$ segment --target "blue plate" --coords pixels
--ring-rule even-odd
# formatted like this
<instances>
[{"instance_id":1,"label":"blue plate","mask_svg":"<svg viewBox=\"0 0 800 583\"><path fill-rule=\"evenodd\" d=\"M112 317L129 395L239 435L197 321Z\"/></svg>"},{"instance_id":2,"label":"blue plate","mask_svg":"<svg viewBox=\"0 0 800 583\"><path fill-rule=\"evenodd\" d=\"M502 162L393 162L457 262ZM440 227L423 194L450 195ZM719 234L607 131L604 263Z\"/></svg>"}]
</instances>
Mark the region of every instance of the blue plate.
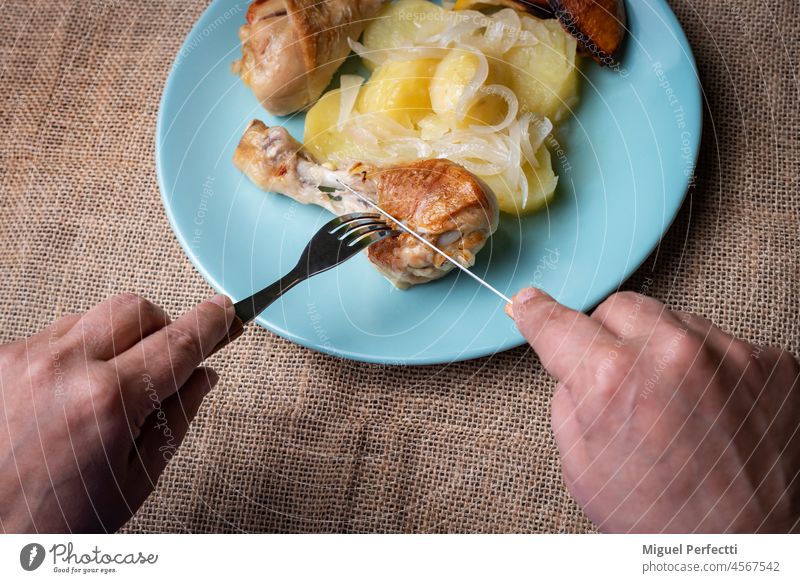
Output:
<instances>
[{"instance_id":1,"label":"blue plate","mask_svg":"<svg viewBox=\"0 0 800 583\"><path fill-rule=\"evenodd\" d=\"M701 94L695 64L685 35L664 0L638 0L627 3L631 31L619 71L603 69L584 58L581 102L574 115L559 131L565 154L552 156L561 181L553 204L544 212L521 220L507 216L483 253L473 270L509 296L528 284L541 287L567 306L586 310L597 304L627 279L655 248L680 208L693 172L701 134ZM182 47L165 88L158 119L156 156L163 202L172 227L191 261L214 288L238 300L275 280L291 268L312 234L331 217L326 211L258 190L233 165L230 158L250 119L285 125L295 137L302 139L303 115L277 119L263 110L248 89L229 70L240 51L237 30L244 21L248 1L215 0L201 18ZM313 349L354 360L399 364L434 364L485 356L520 345L523 341L497 297L461 274L405 291L395 290L362 255L344 264L297 287L264 312L257 322L280 336Z\"/></svg>"}]
</instances>

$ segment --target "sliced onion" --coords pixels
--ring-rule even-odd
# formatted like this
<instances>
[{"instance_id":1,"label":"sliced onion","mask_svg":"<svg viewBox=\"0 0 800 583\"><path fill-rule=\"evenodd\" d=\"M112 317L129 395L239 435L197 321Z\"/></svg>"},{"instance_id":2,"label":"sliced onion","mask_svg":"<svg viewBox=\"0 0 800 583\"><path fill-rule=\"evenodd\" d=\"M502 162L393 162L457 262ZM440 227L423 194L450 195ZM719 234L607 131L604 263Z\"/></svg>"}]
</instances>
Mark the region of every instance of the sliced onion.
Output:
<instances>
[{"instance_id":1,"label":"sliced onion","mask_svg":"<svg viewBox=\"0 0 800 583\"><path fill-rule=\"evenodd\" d=\"M520 172L520 177L519 186L522 193L522 209L524 210L527 205L529 194L529 184L527 176L524 172Z\"/></svg>"},{"instance_id":2,"label":"sliced onion","mask_svg":"<svg viewBox=\"0 0 800 583\"><path fill-rule=\"evenodd\" d=\"M474 48L459 44L459 48L475 55L478 59L478 66L475 74L472 79L465 87L459 99L456 114L458 121L462 121L466 115L468 109L467 105L472 103L482 85L486 82L489 72L489 67L488 62L484 54L480 51Z\"/></svg>"},{"instance_id":3,"label":"sliced onion","mask_svg":"<svg viewBox=\"0 0 800 583\"><path fill-rule=\"evenodd\" d=\"M421 119L418 123L420 130L420 135L423 139L432 140L440 138L452 130L447 123L440 117L434 113L431 113Z\"/></svg>"},{"instance_id":4,"label":"sliced onion","mask_svg":"<svg viewBox=\"0 0 800 583\"><path fill-rule=\"evenodd\" d=\"M441 139L433 141L433 147L440 158L447 158L462 165L470 171L479 175L490 175L504 173L510 168L511 160L507 136L495 135L465 136L463 131L446 136Z\"/></svg>"},{"instance_id":5,"label":"sliced onion","mask_svg":"<svg viewBox=\"0 0 800 583\"><path fill-rule=\"evenodd\" d=\"M519 177L522 168L521 137L520 121L514 121L509 125L508 129L511 155L510 166L508 173L508 179L510 184L517 184L519 181Z\"/></svg>"},{"instance_id":6,"label":"sliced onion","mask_svg":"<svg viewBox=\"0 0 800 583\"><path fill-rule=\"evenodd\" d=\"M505 86L497 84L479 88L478 93L485 95L498 95L507 103L507 114L503 121L496 125L488 126L471 125L469 128L478 133L494 133L499 132L507 128L516 118L519 108L519 103L518 99L512 90Z\"/></svg>"},{"instance_id":7,"label":"sliced onion","mask_svg":"<svg viewBox=\"0 0 800 583\"><path fill-rule=\"evenodd\" d=\"M457 42L461 39L470 35L486 25L487 17L479 12L470 10L462 10L453 12L446 12L445 17L447 21L444 28L433 34L429 33L430 27L424 27L419 31L416 39L418 43L430 44L434 44L441 47L447 47L452 43Z\"/></svg>"},{"instance_id":8,"label":"sliced onion","mask_svg":"<svg viewBox=\"0 0 800 583\"><path fill-rule=\"evenodd\" d=\"M531 141L532 147L538 150L542 145L553 130L553 123L546 117L542 117L535 122L536 131L531 134Z\"/></svg>"},{"instance_id":9,"label":"sliced onion","mask_svg":"<svg viewBox=\"0 0 800 583\"><path fill-rule=\"evenodd\" d=\"M425 40L426 44L434 44L440 47L447 47L452 43L456 43L461 42L463 38L468 36L473 33L476 29L471 23L461 23L445 29L445 30L432 36Z\"/></svg>"},{"instance_id":10,"label":"sliced onion","mask_svg":"<svg viewBox=\"0 0 800 583\"><path fill-rule=\"evenodd\" d=\"M441 21L437 21L437 19L430 19L424 21L417 31L414 39L416 44L431 44L431 38L432 39L442 32L443 29ZM444 29L449 27L451 19L446 17L445 18Z\"/></svg>"},{"instance_id":11,"label":"sliced onion","mask_svg":"<svg viewBox=\"0 0 800 583\"><path fill-rule=\"evenodd\" d=\"M379 142L377 136L372 132L364 127L355 120L351 120L351 123L347 124L344 133L354 140L354 142L364 145L370 151L377 150L379 146Z\"/></svg>"},{"instance_id":12,"label":"sliced onion","mask_svg":"<svg viewBox=\"0 0 800 583\"><path fill-rule=\"evenodd\" d=\"M390 61L405 61L430 58L441 59L446 55L447 50L441 47L433 46L404 46L392 50L388 55L385 62Z\"/></svg>"},{"instance_id":13,"label":"sliced onion","mask_svg":"<svg viewBox=\"0 0 800 583\"><path fill-rule=\"evenodd\" d=\"M539 45L540 41L532 31L522 28L516 38L514 43L510 48L530 46L534 46Z\"/></svg>"},{"instance_id":14,"label":"sliced onion","mask_svg":"<svg viewBox=\"0 0 800 583\"><path fill-rule=\"evenodd\" d=\"M438 154L438 158L445 158L463 167L470 172L479 176L487 176L502 173L502 166L495 164L489 164L483 161L473 158L451 155L444 152Z\"/></svg>"},{"instance_id":15,"label":"sliced onion","mask_svg":"<svg viewBox=\"0 0 800 583\"><path fill-rule=\"evenodd\" d=\"M419 137L419 132L405 127L381 112L353 115L345 127L343 132L357 142L364 145L369 153L362 161L389 164L418 159L433 157L433 147Z\"/></svg>"},{"instance_id":16,"label":"sliced onion","mask_svg":"<svg viewBox=\"0 0 800 583\"><path fill-rule=\"evenodd\" d=\"M519 124L521 135L521 147L523 155L526 161L533 166L536 167L535 151L532 146L529 128L533 115L532 113L526 113L519 120Z\"/></svg>"},{"instance_id":17,"label":"sliced onion","mask_svg":"<svg viewBox=\"0 0 800 583\"><path fill-rule=\"evenodd\" d=\"M535 152L541 147L548 135L552 132L553 126L551 121L546 117L540 118L529 112L522 116L519 121L521 132L521 142L523 154L527 162L534 168L538 168L538 163ZM529 126L533 123L535 127L535 131L531 134Z\"/></svg>"},{"instance_id":18,"label":"sliced onion","mask_svg":"<svg viewBox=\"0 0 800 583\"><path fill-rule=\"evenodd\" d=\"M365 125L368 124L380 139L391 139L397 137L416 137L418 133L414 130L406 127L396 121L382 112L372 112L363 116L362 120Z\"/></svg>"},{"instance_id":19,"label":"sliced onion","mask_svg":"<svg viewBox=\"0 0 800 583\"><path fill-rule=\"evenodd\" d=\"M455 144L435 149L437 157L449 159L464 166L473 173L480 175L490 175L503 173L509 169L509 159L492 161L481 155L485 149L476 146L475 144Z\"/></svg>"},{"instance_id":20,"label":"sliced onion","mask_svg":"<svg viewBox=\"0 0 800 583\"><path fill-rule=\"evenodd\" d=\"M508 136L498 135L477 135L461 131L448 134L433 142L435 149L441 151L451 151L459 155L477 158L505 166L509 163L510 152Z\"/></svg>"},{"instance_id":21,"label":"sliced onion","mask_svg":"<svg viewBox=\"0 0 800 583\"><path fill-rule=\"evenodd\" d=\"M499 50L499 54L504 54L514 46L521 35L522 29L522 24L518 14L514 9L506 8L493 15L494 26L500 31Z\"/></svg>"},{"instance_id":22,"label":"sliced onion","mask_svg":"<svg viewBox=\"0 0 800 583\"><path fill-rule=\"evenodd\" d=\"M384 146L387 151L398 157L405 159L426 159L431 158L434 154L433 148L429 142L420 138L403 137L395 139Z\"/></svg>"},{"instance_id":23,"label":"sliced onion","mask_svg":"<svg viewBox=\"0 0 800 583\"><path fill-rule=\"evenodd\" d=\"M503 41L506 36L505 23L495 18L492 18L486 28L483 38L483 50L495 54L502 54L506 51L502 50L504 45Z\"/></svg>"},{"instance_id":24,"label":"sliced onion","mask_svg":"<svg viewBox=\"0 0 800 583\"><path fill-rule=\"evenodd\" d=\"M350 38L348 38L348 43L352 51L363 60L369 61L376 66L379 66L386 62L388 56L384 50L376 50L370 51L361 43Z\"/></svg>"},{"instance_id":25,"label":"sliced onion","mask_svg":"<svg viewBox=\"0 0 800 583\"><path fill-rule=\"evenodd\" d=\"M364 81L363 77L356 75L342 75L340 79L340 109L337 126L337 131L342 132L346 124L349 120L359 94L360 88Z\"/></svg>"},{"instance_id":26,"label":"sliced onion","mask_svg":"<svg viewBox=\"0 0 800 583\"><path fill-rule=\"evenodd\" d=\"M490 55L499 57L516 45L521 37L525 37L525 44L531 44L529 36L524 33L522 24L516 11L509 8L505 8L491 16L479 14L473 18L473 29L467 34L459 34L457 40L463 44L470 46ZM445 31L440 37L445 34L450 31ZM456 32L450 32L451 36ZM480 34L481 29L485 30Z\"/></svg>"}]
</instances>

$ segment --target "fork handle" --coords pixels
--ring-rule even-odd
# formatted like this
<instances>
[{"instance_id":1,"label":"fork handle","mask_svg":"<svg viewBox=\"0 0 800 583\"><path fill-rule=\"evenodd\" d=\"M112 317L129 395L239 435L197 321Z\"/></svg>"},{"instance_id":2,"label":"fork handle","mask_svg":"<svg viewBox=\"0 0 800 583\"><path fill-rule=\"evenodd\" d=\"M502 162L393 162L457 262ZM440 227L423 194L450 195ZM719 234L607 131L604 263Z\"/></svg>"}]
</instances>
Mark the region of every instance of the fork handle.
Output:
<instances>
[{"instance_id":1,"label":"fork handle","mask_svg":"<svg viewBox=\"0 0 800 583\"><path fill-rule=\"evenodd\" d=\"M208 356L211 356L241 336L244 331L244 326L254 320L256 316L270 305L286 292L304 279L294 269L279 280L251 296L234 304L234 308L236 316L226 335L215 347Z\"/></svg>"},{"instance_id":2,"label":"fork handle","mask_svg":"<svg viewBox=\"0 0 800 583\"><path fill-rule=\"evenodd\" d=\"M253 295L234 304L235 313L241 322L246 325L252 321L264 310L284 294L304 279L294 269L277 281Z\"/></svg>"}]
</instances>

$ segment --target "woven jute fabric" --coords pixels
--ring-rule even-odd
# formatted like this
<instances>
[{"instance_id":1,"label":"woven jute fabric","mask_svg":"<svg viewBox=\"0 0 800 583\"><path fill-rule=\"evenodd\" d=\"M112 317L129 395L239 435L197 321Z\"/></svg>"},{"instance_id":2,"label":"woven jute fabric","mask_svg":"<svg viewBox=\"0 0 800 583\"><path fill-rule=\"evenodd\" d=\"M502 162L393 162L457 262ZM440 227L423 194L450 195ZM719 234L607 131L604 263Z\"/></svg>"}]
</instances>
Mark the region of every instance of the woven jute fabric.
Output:
<instances>
[{"instance_id":1,"label":"woven jute fabric","mask_svg":"<svg viewBox=\"0 0 800 583\"><path fill-rule=\"evenodd\" d=\"M129 532L592 532L595 528L565 491L549 420L553 383L527 348L484 359L441 367L399 368L347 362L303 349L258 328L211 360L222 381L207 398L182 448L164 473L155 492L125 529ZM62 0L58 2L4 1L0 23L0 235L2 342L29 335L63 313L82 311L114 293L133 290L178 315L212 292L185 257L169 227L159 197L154 168L154 133L159 100L170 65L186 33L205 7L203 0ZM659 249L624 287L645 292L675 307L702 313L730 331L753 342L786 346L797 355L800 336L800 183L800 101L795 50L800 44L800 7L796 1L673 0L673 5L694 49L708 106L696 186Z\"/></svg>"}]
</instances>

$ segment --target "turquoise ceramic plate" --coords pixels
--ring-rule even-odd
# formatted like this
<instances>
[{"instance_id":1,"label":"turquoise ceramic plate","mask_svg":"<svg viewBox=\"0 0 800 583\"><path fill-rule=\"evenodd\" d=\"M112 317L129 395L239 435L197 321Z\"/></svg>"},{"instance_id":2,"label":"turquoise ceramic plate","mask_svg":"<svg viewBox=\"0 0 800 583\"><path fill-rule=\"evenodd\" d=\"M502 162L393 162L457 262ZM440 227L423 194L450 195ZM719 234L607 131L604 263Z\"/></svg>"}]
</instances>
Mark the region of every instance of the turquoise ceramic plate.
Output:
<instances>
[{"instance_id":1,"label":"turquoise ceramic plate","mask_svg":"<svg viewBox=\"0 0 800 583\"><path fill-rule=\"evenodd\" d=\"M570 307L588 310L617 288L655 248L682 204L696 159L701 131L701 93L691 49L677 21L664 0L628 1L631 33L621 60L625 70L612 72L585 60L581 103L561 133L566 155L553 157L561 178L556 200L546 212L521 220L505 217L491 244L480 255L474 270L509 296L528 284L539 286ZM244 20L248 1L216 0L188 36L168 80L161 105L157 134L157 165L163 201L173 229L189 258L214 288L239 300L290 270L312 234L331 217L325 211L258 190L231 165L232 154L248 122L254 118L285 126L297 137L302 139L303 117L275 118L264 111L246 87L230 71L230 63L239 56L238 28ZM310 348L351 359L382 363L431 364L485 356L519 345L523 341L497 297L464 276L451 275L441 281L404 291L396 290L374 270L363 255L306 282L265 311L257 322L275 333Z\"/></svg>"}]
</instances>

